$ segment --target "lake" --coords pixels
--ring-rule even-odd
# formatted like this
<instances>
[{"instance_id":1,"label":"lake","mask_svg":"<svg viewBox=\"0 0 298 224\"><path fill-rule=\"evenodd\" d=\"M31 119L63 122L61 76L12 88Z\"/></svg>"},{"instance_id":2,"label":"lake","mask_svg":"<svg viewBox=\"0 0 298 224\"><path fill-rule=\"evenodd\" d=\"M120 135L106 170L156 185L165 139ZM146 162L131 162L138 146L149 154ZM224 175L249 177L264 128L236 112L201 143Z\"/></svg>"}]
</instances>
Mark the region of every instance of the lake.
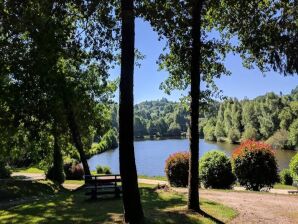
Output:
<instances>
[{"instance_id":1,"label":"lake","mask_svg":"<svg viewBox=\"0 0 298 224\"><path fill-rule=\"evenodd\" d=\"M187 151L189 146L189 139L167 139L165 140L153 140L135 141L134 145L135 147L135 153L137 169L139 175L156 176L165 176L164 169L166 160L170 154L181 151ZM101 165L110 166L112 173L119 173L119 148L114 149L97 155L95 155L88 160L89 165L91 170L95 170L97 165ZM199 143L200 151L200 157L207 152L214 149L217 149L224 152L229 156L230 156L233 150L237 145L226 143L208 142L203 139L201 139ZM275 150L278 163L280 169L287 168L290 160L295 154L295 151Z\"/></svg>"}]
</instances>

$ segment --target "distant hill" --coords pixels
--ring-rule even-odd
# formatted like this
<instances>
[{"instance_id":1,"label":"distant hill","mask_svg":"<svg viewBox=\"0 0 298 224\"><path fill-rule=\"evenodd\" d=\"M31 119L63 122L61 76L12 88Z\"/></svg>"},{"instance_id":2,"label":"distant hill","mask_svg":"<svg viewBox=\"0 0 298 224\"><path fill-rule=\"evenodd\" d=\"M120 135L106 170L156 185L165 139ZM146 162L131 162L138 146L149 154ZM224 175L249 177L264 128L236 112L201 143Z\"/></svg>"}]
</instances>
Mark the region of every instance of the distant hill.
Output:
<instances>
[{"instance_id":1,"label":"distant hill","mask_svg":"<svg viewBox=\"0 0 298 224\"><path fill-rule=\"evenodd\" d=\"M211 102L205 110L200 112L200 135L208 140L238 142L246 138L253 138L266 140L273 136L279 129L290 129L291 124L297 119L298 113L295 108L298 103L298 86L287 95L271 93L267 93L252 100L245 99L240 101L236 98L229 98L221 102L215 101ZM146 136L157 137L172 137L185 136L188 130L189 124L189 107L179 102L168 101L165 97L160 100L146 101L135 105L134 131L137 138L141 138ZM113 127L118 128L117 117L117 104L113 109L112 121ZM282 131L283 135L289 134L289 130ZM288 137L283 136L286 140L288 143Z\"/></svg>"}]
</instances>

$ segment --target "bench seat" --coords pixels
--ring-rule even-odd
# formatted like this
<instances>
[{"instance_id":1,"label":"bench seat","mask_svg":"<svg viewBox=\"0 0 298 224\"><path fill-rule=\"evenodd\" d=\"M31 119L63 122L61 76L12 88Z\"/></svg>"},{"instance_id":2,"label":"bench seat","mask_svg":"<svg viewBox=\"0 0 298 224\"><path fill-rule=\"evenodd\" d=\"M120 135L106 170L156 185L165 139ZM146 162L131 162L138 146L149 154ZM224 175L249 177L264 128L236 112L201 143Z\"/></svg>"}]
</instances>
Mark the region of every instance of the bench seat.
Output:
<instances>
[{"instance_id":1,"label":"bench seat","mask_svg":"<svg viewBox=\"0 0 298 224\"><path fill-rule=\"evenodd\" d=\"M96 199L97 195L110 194L115 194L115 197L120 197L120 193L122 193L122 186L118 186L117 183L122 181L121 180L120 175L92 175L87 177L85 180L85 185L84 189L88 191L84 194L87 195L91 195L91 199Z\"/></svg>"}]
</instances>

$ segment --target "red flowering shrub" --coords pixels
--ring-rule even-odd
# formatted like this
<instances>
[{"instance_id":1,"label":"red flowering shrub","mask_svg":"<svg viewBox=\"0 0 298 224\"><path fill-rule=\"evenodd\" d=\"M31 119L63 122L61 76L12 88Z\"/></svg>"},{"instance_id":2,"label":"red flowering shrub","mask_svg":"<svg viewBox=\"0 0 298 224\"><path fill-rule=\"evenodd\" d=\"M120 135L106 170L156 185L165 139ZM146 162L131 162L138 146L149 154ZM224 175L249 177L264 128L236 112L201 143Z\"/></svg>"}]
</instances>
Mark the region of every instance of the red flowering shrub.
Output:
<instances>
[{"instance_id":1,"label":"red flowering shrub","mask_svg":"<svg viewBox=\"0 0 298 224\"><path fill-rule=\"evenodd\" d=\"M185 187L188 185L188 181L189 161L189 153L187 152L178 152L169 156L167 160L166 161L165 172L168 180L171 186L180 187Z\"/></svg>"},{"instance_id":2,"label":"red flowering shrub","mask_svg":"<svg viewBox=\"0 0 298 224\"><path fill-rule=\"evenodd\" d=\"M241 186L245 186L249 190L259 191L263 187L270 188L278 181L278 169L277 164L274 153L270 145L261 142L250 140L241 143L241 145L233 151L232 158L233 169L238 180Z\"/></svg>"}]
</instances>

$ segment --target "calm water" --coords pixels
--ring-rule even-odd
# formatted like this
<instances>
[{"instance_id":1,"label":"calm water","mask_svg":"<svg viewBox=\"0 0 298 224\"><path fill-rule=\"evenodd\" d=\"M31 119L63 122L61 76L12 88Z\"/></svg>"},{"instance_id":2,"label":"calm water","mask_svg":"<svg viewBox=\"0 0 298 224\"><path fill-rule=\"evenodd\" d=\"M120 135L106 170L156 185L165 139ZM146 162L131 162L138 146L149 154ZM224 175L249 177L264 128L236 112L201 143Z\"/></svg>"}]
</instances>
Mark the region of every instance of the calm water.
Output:
<instances>
[{"instance_id":1,"label":"calm water","mask_svg":"<svg viewBox=\"0 0 298 224\"><path fill-rule=\"evenodd\" d=\"M165 162L169 155L176 152L181 151L187 151L189 143L188 139L169 139L165 140L157 140L135 141L135 153L137 169L139 175L158 176L164 176L164 170ZM117 149L105 152L94 156L89 159L88 162L91 170L95 170L96 165L106 165L110 167L113 173L119 173L119 149ZM215 149L221 150L230 156L233 150L237 145L226 143L222 143L208 142L202 139L201 139L199 144L200 148L200 156L209 151ZM292 151L276 150L276 155L278 162L279 168L282 169L287 167L292 156L296 153Z\"/></svg>"}]
</instances>

